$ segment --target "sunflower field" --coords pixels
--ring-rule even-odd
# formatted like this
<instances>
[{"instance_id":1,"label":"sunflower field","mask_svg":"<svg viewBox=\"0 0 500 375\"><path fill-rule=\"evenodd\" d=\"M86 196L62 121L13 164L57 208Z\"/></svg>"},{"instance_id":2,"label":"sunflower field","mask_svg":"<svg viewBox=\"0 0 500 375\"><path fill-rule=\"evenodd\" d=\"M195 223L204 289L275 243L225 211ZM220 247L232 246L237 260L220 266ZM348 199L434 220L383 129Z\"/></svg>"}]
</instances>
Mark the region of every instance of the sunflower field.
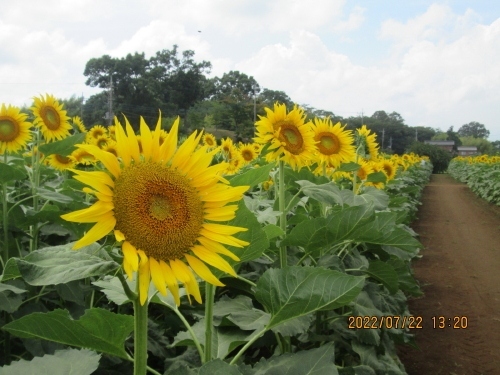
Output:
<instances>
[{"instance_id":1,"label":"sunflower field","mask_svg":"<svg viewBox=\"0 0 500 375\"><path fill-rule=\"evenodd\" d=\"M457 157L452 160L448 168L448 173L457 180L466 183L478 196L490 202L500 206L500 156L496 156L480 155L481 156Z\"/></svg>"},{"instance_id":2,"label":"sunflower field","mask_svg":"<svg viewBox=\"0 0 500 375\"><path fill-rule=\"evenodd\" d=\"M278 103L256 122L254 143L240 144L199 131L179 140L179 118L167 129L162 128L161 116L152 127L142 119L136 132L126 118L116 118L113 126L96 125L88 129L79 117L71 118L52 95L36 97L29 114L2 103L0 114L1 255L0 304L0 374L208 374L406 374L397 356L395 344L413 344L411 321L406 298L422 294L409 266L422 247L409 225L414 220L422 190L432 171L430 160L413 155L381 155L375 135L365 126L352 132L326 118L307 119L300 107L289 109Z\"/></svg>"}]
</instances>

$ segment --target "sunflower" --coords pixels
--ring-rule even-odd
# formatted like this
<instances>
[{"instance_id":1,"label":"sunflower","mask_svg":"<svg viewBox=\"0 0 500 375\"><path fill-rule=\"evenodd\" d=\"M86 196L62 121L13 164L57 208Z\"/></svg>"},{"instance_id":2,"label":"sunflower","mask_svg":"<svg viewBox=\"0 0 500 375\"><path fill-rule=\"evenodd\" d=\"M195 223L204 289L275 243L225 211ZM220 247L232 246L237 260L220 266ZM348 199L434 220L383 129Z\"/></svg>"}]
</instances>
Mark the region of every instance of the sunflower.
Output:
<instances>
[{"instance_id":1,"label":"sunflower","mask_svg":"<svg viewBox=\"0 0 500 375\"><path fill-rule=\"evenodd\" d=\"M139 127L144 148L141 154L133 129L126 119L126 132L116 120L116 132L118 157L93 145L78 145L84 150L95 156L103 165L106 170L90 172L74 170L75 178L91 187L86 189L97 197L97 202L88 208L63 215L63 219L70 221L95 224L74 246L75 250L99 240L111 232L120 243L123 254L123 268L130 279L137 270L139 277L139 292L141 305L146 301L151 279L159 292L165 295L169 289L178 305L180 304L178 280L185 285L188 296L201 303L201 296L193 270L201 279L218 286L222 285L205 263L236 277L235 271L219 253L239 261L233 253L226 249L224 245L242 247L249 244L231 235L248 229L212 222L225 222L234 218L237 205L227 203L239 201L249 186L230 187L220 174L226 167L226 163L211 165L212 159L216 151L207 151L206 145L196 150L202 134L193 133L177 148L179 119L177 118L163 145L159 145L161 119L152 133L143 120Z\"/></svg>"},{"instance_id":2,"label":"sunflower","mask_svg":"<svg viewBox=\"0 0 500 375\"><path fill-rule=\"evenodd\" d=\"M91 165L95 164L96 160L96 158L91 154L85 150L83 149L75 149L77 150L73 151L71 155L75 160L77 164L90 165Z\"/></svg>"},{"instance_id":3,"label":"sunflower","mask_svg":"<svg viewBox=\"0 0 500 375\"><path fill-rule=\"evenodd\" d=\"M27 142L31 141L31 134L30 129L32 125L30 122L26 121L27 115L20 112L19 108L10 105L7 107L3 103L0 110L0 155L7 151L10 152L16 152L26 147Z\"/></svg>"},{"instance_id":4,"label":"sunflower","mask_svg":"<svg viewBox=\"0 0 500 375\"><path fill-rule=\"evenodd\" d=\"M379 147L376 140L376 134L371 132L364 124L361 128L356 129L357 133L357 141L356 143L358 147L362 145L364 149L364 153L363 157L368 157L372 159L376 159L378 155L378 149Z\"/></svg>"},{"instance_id":5,"label":"sunflower","mask_svg":"<svg viewBox=\"0 0 500 375\"><path fill-rule=\"evenodd\" d=\"M96 138L92 138L90 144L93 144L100 148L100 149L104 149L111 140L106 134L105 134Z\"/></svg>"},{"instance_id":6,"label":"sunflower","mask_svg":"<svg viewBox=\"0 0 500 375\"><path fill-rule=\"evenodd\" d=\"M101 125L95 125L88 131L86 139L87 143L92 143L92 141L97 139L98 138L107 134L106 129Z\"/></svg>"},{"instance_id":7,"label":"sunflower","mask_svg":"<svg viewBox=\"0 0 500 375\"><path fill-rule=\"evenodd\" d=\"M31 108L35 117L34 124L40 128L43 136L47 142L64 139L69 135L72 128L69 122L70 118L66 115L67 113L58 102L53 95L46 94L46 97L41 96L41 98L34 97L34 104Z\"/></svg>"},{"instance_id":8,"label":"sunflower","mask_svg":"<svg viewBox=\"0 0 500 375\"><path fill-rule=\"evenodd\" d=\"M109 126L108 125L107 132L108 136L113 140L116 140L115 132L116 130L115 131L115 126L113 125Z\"/></svg>"},{"instance_id":9,"label":"sunflower","mask_svg":"<svg viewBox=\"0 0 500 375\"><path fill-rule=\"evenodd\" d=\"M298 169L309 164L314 155L314 134L311 128L311 122L305 123L304 111L296 106L288 113L285 105L276 103L273 111L269 108L265 107L266 117L259 116L259 121L256 122L256 136L253 141L263 144L270 144L266 158L267 162L282 160L287 163L294 169Z\"/></svg>"},{"instance_id":10,"label":"sunflower","mask_svg":"<svg viewBox=\"0 0 500 375\"><path fill-rule=\"evenodd\" d=\"M116 156L118 156L118 152L116 146L116 142L111 140L109 140L106 145L103 149L104 151L109 152Z\"/></svg>"},{"instance_id":11,"label":"sunflower","mask_svg":"<svg viewBox=\"0 0 500 375\"><path fill-rule=\"evenodd\" d=\"M212 149L218 146L217 145L216 139L214 135L209 133L205 133L203 136L202 141L203 139L203 144L207 146L209 148L207 149Z\"/></svg>"},{"instance_id":12,"label":"sunflower","mask_svg":"<svg viewBox=\"0 0 500 375\"><path fill-rule=\"evenodd\" d=\"M321 119L315 118L313 126L314 138L318 152L319 161L322 163L327 163L328 165L336 168L343 162L353 160L355 156L355 151L353 143L354 140L351 131L343 130L346 128L341 126L340 122L334 125L329 118L325 119Z\"/></svg>"},{"instance_id":13,"label":"sunflower","mask_svg":"<svg viewBox=\"0 0 500 375\"><path fill-rule=\"evenodd\" d=\"M229 154L228 163L227 161L227 166L224 172L225 175L233 175L237 173L245 164L245 161L241 155L235 147L233 146Z\"/></svg>"},{"instance_id":14,"label":"sunflower","mask_svg":"<svg viewBox=\"0 0 500 375\"><path fill-rule=\"evenodd\" d=\"M358 163L360 166L356 174L359 179L363 181L367 179L368 175L374 172L373 168L369 162L366 161L359 158Z\"/></svg>"},{"instance_id":15,"label":"sunflower","mask_svg":"<svg viewBox=\"0 0 500 375\"><path fill-rule=\"evenodd\" d=\"M65 156L57 154L51 154L47 159L48 164L54 168L62 171L68 169L72 168L76 165L76 161L74 157L70 156Z\"/></svg>"},{"instance_id":16,"label":"sunflower","mask_svg":"<svg viewBox=\"0 0 500 375\"><path fill-rule=\"evenodd\" d=\"M227 154L228 156L233 148L234 150L234 144L231 138L227 137L221 141L221 145L220 147L223 154L227 156Z\"/></svg>"},{"instance_id":17,"label":"sunflower","mask_svg":"<svg viewBox=\"0 0 500 375\"><path fill-rule=\"evenodd\" d=\"M76 116L72 118L73 125L82 133L87 133L87 130L82 120L79 116Z\"/></svg>"},{"instance_id":18,"label":"sunflower","mask_svg":"<svg viewBox=\"0 0 500 375\"><path fill-rule=\"evenodd\" d=\"M397 168L394 164L394 163L387 159L385 159L381 162L382 164L382 166L383 170L387 176L387 179L388 181L394 179L394 178L396 174Z\"/></svg>"},{"instance_id":19,"label":"sunflower","mask_svg":"<svg viewBox=\"0 0 500 375\"><path fill-rule=\"evenodd\" d=\"M247 164L257 158L258 154L258 152L256 152L254 147L250 144L243 144L239 149L239 153L240 153L243 159L245 164Z\"/></svg>"}]
</instances>

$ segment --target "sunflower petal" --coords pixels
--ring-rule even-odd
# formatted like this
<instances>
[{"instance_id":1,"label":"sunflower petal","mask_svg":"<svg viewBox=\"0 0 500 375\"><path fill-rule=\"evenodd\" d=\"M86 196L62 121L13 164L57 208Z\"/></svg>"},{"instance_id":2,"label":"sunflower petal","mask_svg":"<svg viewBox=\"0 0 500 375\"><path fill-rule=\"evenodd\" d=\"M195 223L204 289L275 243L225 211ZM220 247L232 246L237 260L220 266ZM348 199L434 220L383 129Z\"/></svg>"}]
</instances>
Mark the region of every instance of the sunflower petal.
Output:
<instances>
[{"instance_id":1,"label":"sunflower petal","mask_svg":"<svg viewBox=\"0 0 500 375\"><path fill-rule=\"evenodd\" d=\"M150 130L143 117L141 115L140 120L140 128L142 147L142 154L143 154L146 161L147 161L151 158L152 144L152 134Z\"/></svg>"},{"instance_id":2,"label":"sunflower petal","mask_svg":"<svg viewBox=\"0 0 500 375\"><path fill-rule=\"evenodd\" d=\"M198 284L195 277L187 265L179 259L176 259L175 262L177 266L181 269L183 269L183 271L189 278L187 282L185 284L188 295L192 295L197 302L201 304L202 302L201 294L200 293Z\"/></svg>"},{"instance_id":3,"label":"sunflower petal","mask_svg":"<svg viewBox=\"0 0 500 375\"><path fill-rule=\"evenodd\" d=\"M208 230L217 234L226 235L231 235L240 232L249 230L247 229L249 228L231 226L227 225L210 223L203 223L202 227Z\"/></svg>"},{"instance_id":4,"label":"sunflower petal","mask_svg":"<svg viewBox=\"0 0 500 375\"><path fill-rule=\"evenodd\" d=\"M147 261L143 263L141 262L139 269L139 296L141 305L144 305L146 301L148 298L148 294L150 282L151 278L150 263L151 262Z\"/></svg>"},{"instance_id":5,"label":"sunflower petal","mask_svg":"<svg viewBox=\"0 0 500 375\"><path fill-rule=\"evenodd\" d=\"M127 262L131 267L133 271L137 271L139 267L139 259L137 251L134 246L127 241L125 241L122 245L122 251L124 255L124 257Z\"/></svg>"},{"instance_id":6,"label":"sunflower petal","mask_svg":"<svg viewBox=\"0 0 500 375\"><path fill-rule=\"evenodd\" d=\"M206 263L214 267L235 277L238 276L234 270L227 261L217 254L203 247L204 246L194 245L191 249L194 254L200 259ZM205 280L212 283L212 282L204 278L200 274L197 269L191 266L195 271L201 277ZM188 261L189 263L189 259L187 257Z\"/></svg>"},{"instance_id":7,"label":"sunflower petal","mask_svg":"<svg viewBox=\"0 0 500 375\"><path fill-rule=\"evenodd\" d=\"M116 220L113 215L105 220L98 222L79 240L74 244L73 249L76 250L83 247L95 242L99 240L112 231L116 223Z\"/></svg>"},{"instance_id":8,"label":"sunflower petal","mask_svg":"<svg viewBox=\"0 0 500 375\"><path fill-rule=\"evenodd\" d=\"M218 286L224 286L224 284L219 281L205 264L197 258L189 255L190 254L185 254L185 257L191 267L197 275L205 281L213 285Z\"/></svg>"},{"instance_id":9,"label":"sunflower petal","mask_svg":"<svg viewBox=\"0 0 500 375\"><path fill-rule=\"evenodd\" d=\"M238 239L232 236L212 232L203 228L200 230L200 234L205 237L217 242L225 244L236 247L242 247L248 245L249 243L245 241L241 240Z\"/></svg>"},{"instance_id":10,"label":"sunflower petal","mask_svg":"<svg viewBox=\"0 0 500 375\"><path fill-rule=\"evenodd\" d=\"M151 276L153 282L157 289L162 295L166 295L167 294L166 285L162 270L159 263L153 257L149 257Z\"/></svg>"},{"instance_id":11,"label":"sunflower petal","mask_svg":"<svg viewBox=\"0 0 500 375\"><path fill-rule=\"evenodd\" d=\"M179 306L180 302L179 289L177 280L173 274L173 272L169 265L167 265L162 259L160 262L160 268L161 266L163 272L163 276L166 282L168 288L172 294L174 298L176 305Z\"/></svg>"},{"instance_id":12,"label":"sunflower petal","mask_svg":"<svg viewBox=\"0 0 500 375\"><path fill-rule=\"evenodd\" d=\"M197 239L203 247L210 251L228 256L230 258L236 261L240 261L240 258L237 256L232 252L227 249L220 243L204 237L200 237Z\"/></svg>"},{"instance_id":13,"label":"sunflower petal","mask_svg":"<svg viewBox=\"0 0 500 375\"><path fill-rule=\"evenodd\" d=\"M65 220L75 222L80 222L85 223L96 222L101 221L101 217L105 214L113 210L114 206L112 202L106 202L98 201L90 207L62 215L60 216Z\"/></svg>"}]
</instances>

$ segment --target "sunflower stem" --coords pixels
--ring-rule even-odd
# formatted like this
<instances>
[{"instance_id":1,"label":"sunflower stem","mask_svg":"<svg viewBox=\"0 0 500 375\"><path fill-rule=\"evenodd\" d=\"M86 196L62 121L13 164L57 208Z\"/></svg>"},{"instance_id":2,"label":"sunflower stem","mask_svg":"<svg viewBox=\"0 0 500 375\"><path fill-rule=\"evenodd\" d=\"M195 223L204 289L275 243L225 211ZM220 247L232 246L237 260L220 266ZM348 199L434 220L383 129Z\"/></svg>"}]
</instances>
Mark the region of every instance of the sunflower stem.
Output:
<instances>
[{"instance_id":1,"label":"sunflower stem","mask_svg":"<svg viewBox=\"0 0 500 375\"><path fill-rule=\"evenodd\" d=\"M2 202L3 224L4 239L3 244L3 249L1 257L2 265L2 272L7 262L9 257L8 246L8 216L7 193L7 183L2 183L2 188L3 198Z\"/></svg>"},{"instance_id":2,"label":"sunflower stem","mask_svg":"<svg viewBox=\"0 0 500 375\"><path fill-rule=\"evenodd\" d=\"M35 133L35 140L34 145L32 151L32 185L33 207L34 212L37 213L38 211L38 204L39 202L37 193L40 181L40 170L39 166L40 162L40 155L39 151L40 141L40 132L38 129ZM38 231L37 224L30 225L30 253L36 250L38 245L37 242Z\"/></svg>"},{"instance_id":3,"label":"sunflower stem","mask_svg":"<svg viewBox=\"0 0 500 375\"><path fill-rule=\"evenodd\" d=\"M284 165L284 161L280 160L279 163L279 180L278 187L280 219L280 227L284 233L282 240L286 239L286 228L287 224L286 219L285 200L285 196L284 171L285 170ZM282 245L281 244L279 253L280 261L280 267L284 269L287 265L287 247Z\"/></svg>"},{"instance_id":4,"label":"sunflower stem","mask_svg":"<svg viewBox=\"0 0 500 375\"><path fill-rule=\"evenodd\" d=\"M139 280L140 276L138 273L137 282L137 295L135 299L133 299L134 311L134 375L145 375L147 370L147 359L148 355L147 351L148 331L148 298L143 305L141 305L139 295Z\"/></svg>"},{"instance_id":5,"label":"sunflower stem","mask_svg":"<svg viewBox=\"0 0 500 375\"><path fill-rule=\"evenodd\" d=\"M213 322L213 311L215 292L215 286L207 282L205 285L205 340L204 357L202 360L203 363L209 362L212 358L212 344Z\"/></svg>"},{"instance_id":6,"label":"sunflower stem","mask_svg":"<svg viewBox=\"0 0 500 375\"><path fill-rule=\"evenodd\" d=\"M191 326L177 307L176 307L171 310L177 315L184 325L190 334L193 341L197 349L201 359L203 360L204 358L204 352L198 339L196 335Z\"/></svg>"}]
</instances>

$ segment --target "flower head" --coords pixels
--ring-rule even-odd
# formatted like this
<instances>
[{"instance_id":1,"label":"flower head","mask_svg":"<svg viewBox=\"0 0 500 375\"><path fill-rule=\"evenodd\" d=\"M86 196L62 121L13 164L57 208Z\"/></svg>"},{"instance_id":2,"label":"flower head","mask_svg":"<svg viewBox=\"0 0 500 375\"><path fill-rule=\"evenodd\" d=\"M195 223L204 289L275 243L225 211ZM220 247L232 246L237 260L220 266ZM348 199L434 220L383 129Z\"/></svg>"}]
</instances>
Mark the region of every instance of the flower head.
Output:
<instances>
[{"instance_id":1,"label":"flower head","mask_svg":"<svg viewBox=\"0 0 500 375\"><path fill-rule=\"evenodd\" d=\"M55 98L53 95L46 94L45 99L42 94L41 98L34 97L34 106L31 108L35 117L34 124L40 128L43 136L47 142L64 139L69 135L72 128L69 122L70 118L66 115L67 113Z\"/></svg>"},{"instance_id":2,"label":"flower head","mask_svg":"<svg viewBox=\"0 0 500 375\"><path fill-rule=\"evenodd\" d=\"M140 134L143 147L140 153L137 138L130 124L126 120L126 130L116 121L116 148L118 157L93 145L78 145L103 164L105 171L88 172L73 170L76 179L88 185L97 200L91 207L61 216L66 220L85 223L96 223L73 247L77 249L95 242L111 232L122 245L124 270L131 278L135 270L139 273L140 301L144 304L151 279L160 293L167 294L167 287L179 305L178 280L184 284L189 295L201 303L201 296L194 273L211 284L222 285L205 263L234 276L234 270L219 253L238 261L238 258L223 245L242 247L249 244L232 235L247 229L218 223L234 219L237 205L231 203L241 199L248 186L232 187L219 175L226 167L226 163L211 165L212 159L216 151L208 151L206 145L197 149L202 135L194 133L177 148L178 118L166 139L160 147L160 119L153 133L141 117Z\"/></svg>"},{"instance_id":3,"label":"flower head","mask_svg":"<svg viewBox=\"0 0 500 375\"><path fill-rule=\"evenodd\" d=\"M336 168L343 162L353 160L355 156L355 151L353 143L354 140L351 131L344 130L345 126L341 126L340 122L334 125L329 118L325 119L320 119L316 118L313 125L314 139L316 141L317 155L320 162Z\"/></svg>"},{"instance_id":4,"label":"flower head","mask_svg":"<svg viewBox=\"0 0 500 375\"><path fill-rule=\"evenodd\" d=\"M295 169L303 167L309 164L314 155L315 148L314 134L312 131L310 122L305 123L304 111L295 106L294 109L288 112L285 105L276 103L273 110L265 107L266 117L259 116L260 120L256 122L256 134L255 141L262 144L270 144L266 158L267 161L283 160Z\"/></svg>"},{"instance_id":5,"label":"flower head","mask_svg":"<svg viewBox=\"0 0 500 375\"><path fill-rule=\"evenodd\" d=\"M3 103L0 110L0 154L2 154L6 151L11 152L16 152L26 147L27 142L31 141L31 134L30 129L32 125L30 122L26 121L27 115L20 112L19 108L11 106L6 107Z\"/></svg>"}]
</instances>

